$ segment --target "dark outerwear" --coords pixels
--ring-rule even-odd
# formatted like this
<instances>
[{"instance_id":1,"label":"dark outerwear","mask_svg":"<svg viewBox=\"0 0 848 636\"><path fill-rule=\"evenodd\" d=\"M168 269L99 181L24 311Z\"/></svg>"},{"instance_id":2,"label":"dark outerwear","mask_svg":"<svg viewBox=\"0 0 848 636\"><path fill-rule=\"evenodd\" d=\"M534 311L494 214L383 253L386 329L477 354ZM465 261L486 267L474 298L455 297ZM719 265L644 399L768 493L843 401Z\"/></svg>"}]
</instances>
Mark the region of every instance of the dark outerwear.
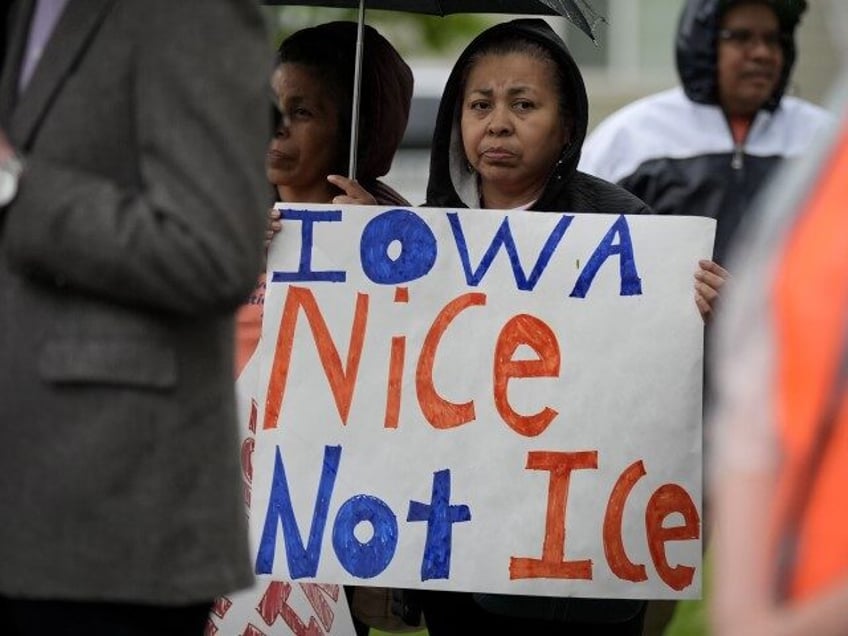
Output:
<instances>
[{"instance_id":1,"label":"dark outerwear","mask_svg":"<svg viewBox=\"0 0 848 636\"><path fill-rule=\"evenodd\" d=\"M494 26L476 37L460 56L448 79L439 108L433 139L426 205L434 207L479 207L475 187L468 187L477 176L467 170L458 131L461 81L467 61L482 47L507 35L515 35L537 42L550 52L563 71L570 112L573 118L573 136L563 151L540 198L530 208L536 211L629 214L652 213L646 204L622 188L606 181L577 171L577 166L588 123L588 99L581 73L563 42L542 19L520 19ZM499 625L508 632L513 628L540 633L570 633L596 633L594 625L605 634L640 634L646 602L638 600L555 598L512 595L420 591L415 593L420 600L431 636L452 633L457 621L465 619L479 626ZM452 610L460 607L465 617L454 616Z\"/></svg>"},{"instance_id":2,"label":"dark outerwear","mask_svg":"<svg viewBox=\"0 0 848 636\"><path fill-rule=\"evenodd\" d=\"M209 602L253 583L239 455L233 369L233 313L253 287L262 264L267 189L262 162L272 128L266 118L269 54L262 16L254 1L86 0L68 2L24 91L18 93L17 80L35 1L12 2L4 69L0 81L0 125L27 162L17 196L0 215L0 598L175 606ZM5 614L0 624L15 630Z\"/></svg>"}]
</instances>

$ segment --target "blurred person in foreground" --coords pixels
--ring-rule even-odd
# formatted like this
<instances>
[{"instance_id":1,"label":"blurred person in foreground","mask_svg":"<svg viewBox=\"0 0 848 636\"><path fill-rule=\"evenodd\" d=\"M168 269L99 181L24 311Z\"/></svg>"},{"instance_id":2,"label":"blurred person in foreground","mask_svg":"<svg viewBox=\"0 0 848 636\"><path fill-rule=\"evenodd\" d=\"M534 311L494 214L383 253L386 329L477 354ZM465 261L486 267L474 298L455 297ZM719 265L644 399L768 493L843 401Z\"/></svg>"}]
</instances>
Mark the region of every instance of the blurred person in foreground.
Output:
<instances>
[{"instance_id":1,"label":"blurred person in foreground","mask_svg":"<svg viewBox=\"0 0 848 636\"><path fill-rule=\"evenodd\" d=\"M253 582L241 493L233 378L233 316L260 271L267 188L261 164L272 122L255 114L266 111L271 49L258 6L249 0L135 2L124 0L17 0L9 10L0 91L0 391L0 629L4 635L81 634L89 635L202 635L212 600Z\"/></svg>"},{"instance_id":2,"label":"blurred person in foreground","mask_svg":"<svg viewBox=\"0 0 848 636\"><path fill-rule=\"evenodd\" d=\"M350 153L357 22L335 21L296 31L280 44L276 66L271 81L279 101L278 121L266 154L266 175L279 201L290 203L368 204L410 206L409 202L380 178L389 172L407 125L413 90L413 72L389 41L370 25L364 25L361 89L360 93L356 180L346 177ZM367 636L372 626L391 633L420 629L420 616L409 615L405 618L393 612L392 590L386 588L349 586L345 588L357 635ZM239 312L238 334L242 367L256 347L261 329L265 284L264 275L251 299ZM280 212L273 208L269 211L268 242L281 229ZM362 196L360 188L366 188L373 196Z\"/></svg>"},{"instance_id":3,"label":"blurred person in foreground","mask_svg":"<svg viewBox=\"0 0 848 636\"><path fill-rule=\"evenodd\" d=\"M848 207L848 100L842 99L842 128L819 140L822 147L799 165L781 171L757 210L756 222L731 253L731 264L745 262L744 272L729 285L725 308L717 321L715 363L718 386L716 406L712 415L716 456L709 475L714 509L714 589L710 605L714 633L719 636L834 636L848 634L848 525L844 513L846 484L848 480Z\"/></svg>"}]
</instances>

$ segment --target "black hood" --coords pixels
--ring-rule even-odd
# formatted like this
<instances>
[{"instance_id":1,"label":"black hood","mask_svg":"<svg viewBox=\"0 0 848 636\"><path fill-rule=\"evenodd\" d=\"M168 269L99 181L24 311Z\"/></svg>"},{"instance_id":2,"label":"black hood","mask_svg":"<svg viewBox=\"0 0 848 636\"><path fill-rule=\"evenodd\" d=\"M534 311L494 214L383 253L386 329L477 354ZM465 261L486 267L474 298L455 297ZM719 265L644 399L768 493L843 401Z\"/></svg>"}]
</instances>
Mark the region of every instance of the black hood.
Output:
<instances>
[{"instance_id":1,"label":"black hood","mask_svg":"<svg viewBox=\"0 0 848 636\"><path fill-rule=\"evenodd\" d=\"M687 0L680 17L675 45L677 70L684 90L688 98L697 103L718 105L717 79L717 35L722 15L730 6L754 0ZM806 0L756 0L773 8L778 17L785 40L784 45L784 66L780 80L772 96L763 107L771 112L777 107L785 91L796 57L795 30L807 6Z\"/></svg>"},{"instance_id":2,"label":"black hood","mask_svg":"<svg viewBox=\"0 0 848 636\"><path fill-rule=\"evenodd\" d=\"M544 20L524 18L498 24L478 35L465 49L453 67L446 84L440 104L436 121L431 149L430 172L427 189L427 206L450 207L464 204L468 207L478 207L463 190L464 182L471 176L465 169L465 163L459 131L459 121L462 77L469 59L478 51L493 42L512 36L519 36L535 42L551 52L553 58L561 69L569 102L569 109L573 118L571 139L565 147L552 175L558 181L566 181L576 170L588 123L588 99L583 79L579 69L563 41Z\"/></svg>"}]
</instances>

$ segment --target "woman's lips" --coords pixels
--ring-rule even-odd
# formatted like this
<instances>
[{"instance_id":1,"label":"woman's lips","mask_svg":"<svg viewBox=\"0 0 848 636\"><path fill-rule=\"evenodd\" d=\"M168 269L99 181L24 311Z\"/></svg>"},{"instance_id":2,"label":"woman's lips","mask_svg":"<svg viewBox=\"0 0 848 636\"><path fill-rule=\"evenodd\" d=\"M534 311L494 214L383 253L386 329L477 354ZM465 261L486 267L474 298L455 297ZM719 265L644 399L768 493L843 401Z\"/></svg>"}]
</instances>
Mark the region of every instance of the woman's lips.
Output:
<instances>
[{"instance_id":1,"label":"woman's lips","mask_svg":"<svg viewBox=\"0 0 848 636\"><path fill-rule=\"evenodd\" d=\"M515 157L515 153L503 148L487 148L481 154L482 157L490 161L503 161L511 159Z\"/></svg>"},{"instance_id":2,"label":"woman's lips","mask_svg":"<svg viewBox=\"0 0 848 636\"><path fill-rule=\"evenodd\" d=\"M266 154L268 163L274 166L278 166L286 163L291 161L294 158L284 153L277 151L268 151L267 156Z\"/></svg>"}]
</instances>

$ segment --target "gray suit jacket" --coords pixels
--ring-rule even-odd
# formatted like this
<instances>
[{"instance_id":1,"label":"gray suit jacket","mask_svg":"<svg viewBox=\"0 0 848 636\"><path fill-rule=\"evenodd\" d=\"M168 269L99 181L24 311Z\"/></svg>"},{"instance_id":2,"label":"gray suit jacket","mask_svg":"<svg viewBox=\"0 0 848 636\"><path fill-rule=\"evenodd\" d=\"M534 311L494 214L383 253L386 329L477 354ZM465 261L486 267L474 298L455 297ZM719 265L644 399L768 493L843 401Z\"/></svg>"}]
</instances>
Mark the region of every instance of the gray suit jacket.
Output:
<instances>
[{"instance_id":1,"label":"gray suit jacket","mask_svg":"<svg viewBox=\"0 0 848 636\"><path fill-rule=\"evenodd\" d=\"M0 595L173 604L207 600L251 583L234 408L233 313L254 285L260 267L268 188L262 164L270 130L268 83L272 50L257 6L250 0L70 0L25 92L17 96L17 76L33 0L16 1L10 13L0 92L0 124L27 161L17 198L0 215Z\"/></svg>"}]
</instances>

